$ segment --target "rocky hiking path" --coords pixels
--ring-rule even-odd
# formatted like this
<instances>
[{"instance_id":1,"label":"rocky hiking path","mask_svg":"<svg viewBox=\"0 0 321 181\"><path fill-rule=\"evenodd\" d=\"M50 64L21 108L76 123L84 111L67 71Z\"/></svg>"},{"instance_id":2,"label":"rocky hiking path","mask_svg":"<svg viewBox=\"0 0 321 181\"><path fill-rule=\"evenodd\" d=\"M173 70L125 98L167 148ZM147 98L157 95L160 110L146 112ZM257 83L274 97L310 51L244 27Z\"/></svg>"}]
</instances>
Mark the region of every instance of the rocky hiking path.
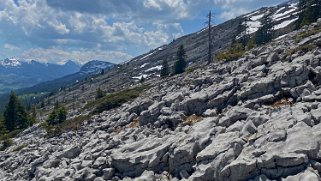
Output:
<instances>
[{"instance_id":1,"label":"rocky hiking path","mask_svg":"<svg viewBox=\"0 0 321 181\"><path fill-rule=\"evenodd\" d=\"M291 33L266 45L253 49L237 61L218 63L163 80L153 79L149 89L133 101L124 104L119 108L93 116L85 121L79 131L67 132L57 137L47 138L45 130L38 126L31 127L14 139L14 145L0 154L0 180L37 180L41 181L52 180L87 180L91 181L110 180L186 180L200 181L207 180L221 181L254 180L282 180L289 181L300 180L320 181L321 165L321 153L320 149L321 139L321 47L321 33L321 21ZM22 149L17 149L20 145L25 145Z\"/></svg>"}]
</instances>

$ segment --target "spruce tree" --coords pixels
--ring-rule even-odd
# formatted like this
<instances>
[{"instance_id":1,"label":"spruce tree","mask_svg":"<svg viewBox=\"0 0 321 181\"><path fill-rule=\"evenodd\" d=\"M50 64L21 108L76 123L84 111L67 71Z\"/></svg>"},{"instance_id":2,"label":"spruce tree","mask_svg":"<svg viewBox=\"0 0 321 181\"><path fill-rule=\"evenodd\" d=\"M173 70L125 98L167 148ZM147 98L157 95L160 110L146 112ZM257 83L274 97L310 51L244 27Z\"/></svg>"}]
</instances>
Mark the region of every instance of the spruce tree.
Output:
<instances>
[{"instance_id":1,"label":"spruce tree","mask_svg":"<svg viewBox=\"0 0 321 181\"><path fill-rule=\"evenodd\" d=\"M311 24L312 23L317 21L317 19L321 17L321 10L320 12L321 5L321 1L319 0L300 0L298 5L300 14L299 13L299 18L297 22L297 29L301 28L302 26Z\"/></svg>"},{"instance_id":2,"label":"spruce tree","mask_svg":"<svg viewBox=\"0 0 321 181\"><path fill-rule=\"evenodd\" d=\"M178 50L177 53L177 60L174 65L174 74L179 74L185 72L185 69L187 65L186 62L186 53L183 45L181 45Z\"/></svg>"},{"instance_id":3,"label":"spruce tree","mask_svg":"<svg viewBox=\"0 0 321 181\"><path fill-rule=\"evenodd\" d=\"M311 23L314 22L315 22L319 19L317 18L321 18L321 0L312 0L311 5L310 3L311 11Z\"/></svg>"},{"instance_id":4,"label":"spruce tree","mask_svg":"<svg viewBox=\"0 0 321 181\"><path fill-rule=\"evenodd\" d=\"M6 105L5 110L3 115L4 117L4 123L5 127L8 131L12 131L16 129L23 129L28 127L29 123L28 115L25 109L21 104L18 98L14 92L11 92L8 104Z\"/></svg>"},{"instance_id":5,"label":"spruce tree","mask_svg":"<svg viewBox=\"0 0 321 181\"><path fill-rule=\"evenodd\" d=\"M145 80L145 78L143 74L140 79L140 83L143 83Z\"/></svg>"},{"instance_id":6,"label":"spruce tree","mask_svg":"<svg viewBox=\"0 0 321 181\"><path fill-rule=\"evenodd\" d=\"M105 70L103 68L100 73L102 75L106 74L105 73Z\"/></svg>"},{"instance_id":7,"label":"spruce tree","mask_svg":"<svg viewBox=\"0 0 321 181\"><path fill-rule=\"evenodd\" d=\"M36 111L36 107L33 105L31 109L30 122L31 125L35 123L36 123L37 113Z\"/></svg>"},{"instance_id":8,"label":"spruce tree","mask_svg":"<svg viewBox=\"0 0 321 181\"><path fill-rule=\"evenodd\" d=\"M105 94L99 87L96 91L96 95L95 98L96 100L101 98L105 96Z\"/></svg>"},{"instance_id":9,"label":"spruce tree","mask_svg":"<svg viewBox=\"0 0 321 181\"><path fill-rule=\"evenodd\" d=\"M48 120L46 120L49 125L54 125L64 122L67 118L67 111L65 107L63 106L58 105L57 108L55 105L54 109L49 115L47 119Z\"/></svg>"},{"instance_id":10,"label":"spruce tree","mask_svg":"<svg viewBox=\"0 0 321 181\"><path fill-rule=\"evenodd\" d=\"M58 122L61 123L65 121L67 117L67 111L65 107L63 106L58 109L57 119L58 117Z\"/></svg>"},{"instance_id":11,"label":"spruce tree","mask_svg":"<svg viewBox=\"0 0 321 181\"><path fill-rule=\"evenodd\" d=\"M232 44L239 43L241 43L243 47L243 49L245 49L248 43L247 25L247 23L248 19L246 18L244 18L244 19L240 21L236 31L236 35L241 36L237 40L237 36L234 37Z\"/></svg>"},{"instance_id":12,"label":"spruce tree","mask_svg":"<svg viewBox=\"0 0 321 181\"><path fill-rule=\"evenodd\" d=\"M1 114L0 119L0 136L7 134L7 130L5 126L4 119Z\"/></svg>"},{"instance_id":13,"label":"spruce tree","mask_svg":"<svg viewBox=\"0 0 321 181\"><path fill-rule=\"evenodd\" d=\"M169 67L168 62L165 58L165 60L163 60L161 71L160 75L161 77L165 77L169 75Z\"/></svg>"},{"instance_id":14,"label":"spruce tree","mask_svg":"<svg viewBox=\"0 0 321 181\"><path fill-rule=\"evenodd\" d=\"M272 20L270 19L270 15L266 15L263 19L262 22L263 26L255 33L255 42L258 46L259 45L265 44L271 41L274 35Z\"/></svg>"}]
</instances>

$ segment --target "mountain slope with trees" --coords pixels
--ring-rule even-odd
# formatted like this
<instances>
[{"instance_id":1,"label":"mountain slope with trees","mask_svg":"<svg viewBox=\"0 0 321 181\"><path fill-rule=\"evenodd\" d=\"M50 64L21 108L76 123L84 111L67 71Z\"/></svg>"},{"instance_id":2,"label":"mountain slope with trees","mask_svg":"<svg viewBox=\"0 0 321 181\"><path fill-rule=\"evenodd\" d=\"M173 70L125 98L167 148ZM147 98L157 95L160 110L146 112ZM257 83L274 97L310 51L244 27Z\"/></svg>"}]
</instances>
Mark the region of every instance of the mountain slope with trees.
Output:
<instances>
[{"instance_id":1,"label":"mountain slope with trees","mask_svg":"<svg viewBox=\"0 0 321 181\"><path fill-rule=\"evenodd\" d=\"M35 61L34 60L30 61L22 61L15 59L5 59L0 61L0 94L7 93L14 89L18 89L32 86L38 83L47 81L55 79L71 74L78 72L80 68L80 66L72 61L69 61L62 65L50 64L46 64Z\"/></svg>"}]
</instances>

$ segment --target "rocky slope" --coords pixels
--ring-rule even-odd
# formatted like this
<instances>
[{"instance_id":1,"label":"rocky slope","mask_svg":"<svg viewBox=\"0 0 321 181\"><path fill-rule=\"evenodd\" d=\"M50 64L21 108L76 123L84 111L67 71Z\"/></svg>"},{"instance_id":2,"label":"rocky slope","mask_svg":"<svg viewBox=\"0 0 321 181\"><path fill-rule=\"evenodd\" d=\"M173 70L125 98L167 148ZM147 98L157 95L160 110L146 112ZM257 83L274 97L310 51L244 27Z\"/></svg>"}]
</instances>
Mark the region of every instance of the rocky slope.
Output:
<instances>
[{"instance_id":1,"label":"rocky slope","mask_svg":"<svg viewBox=\"0 0 321 181\"><path fill-rule=\"evenodd\" d=\"M232 181L241 180L320 180L321 166L321 103L321 18L318 23L278 38L268 45L259 47L247 52L245 56L234 62L213 63L209 66L203 66L187 73L165 79L153 78L144 83L149 88L133 101L124 104L119 108L96 115L86 120L78 131L64 133L58 137L48 138L44 129L36 125L20 134L14 141L14 145L0 153L0 179L5 180L138 180L228 180Z\"/></svg>"},{"instance_id":2,"label":"rocky slope","mask_svg":"<svg viewBox=\"0 0 321 181\"><path fill-rule=\"evenodd\" d=\"M201 66L202 62L207 61L208 43L208 29L206 28L199 31L179 38L174 40L170 43L157 48L147 53L134 58L131 60L122 64L118 65L103 76L94 77L86 82L81 82L69 88L72 91L62 91L53 96L48 98L52 105L57 100L66 104L71 107L75 105L80 106L94 99L96 89L100 88L109 93L135 85L136 85L142 76L152 80L158 78L163 60L168 60L170 67L174 64L176 53L179 46L183 44L185 48L190 69ZM241 16L218 25L212 27L213 45L213 52L229 47L230 44L234 38L242 36L246 32L239 32L239 24L245 24L248 28L247 33L255 33L262 25L262 21L266 16L272 19L272 22L275 29L275 35L278 36L291 31L294 25L293 21L297 19L298 16L297 1L295 0L273 7L263 8ZM84 91L80 90L84 87ZM77 100L73 98L77 96Z\"/></svg>"}]
</instances>

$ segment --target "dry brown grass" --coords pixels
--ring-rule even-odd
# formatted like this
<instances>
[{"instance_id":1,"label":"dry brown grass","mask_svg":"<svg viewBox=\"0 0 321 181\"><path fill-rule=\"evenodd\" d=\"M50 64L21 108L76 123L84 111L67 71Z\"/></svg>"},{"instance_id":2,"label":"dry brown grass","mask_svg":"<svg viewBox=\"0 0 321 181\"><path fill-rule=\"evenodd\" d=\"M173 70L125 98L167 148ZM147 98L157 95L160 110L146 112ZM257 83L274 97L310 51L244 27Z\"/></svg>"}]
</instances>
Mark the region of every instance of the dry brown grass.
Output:
<instances>
[{"instance_id":1,"label":"dry brown grass","mask_svg":"<svg viewBox=\"0 0 321 181\"><path fill-rule=\"evenodd\" d=\"M128 125L129 128L134 128L139 127L139 117L136 118L130 123Z\"/></svg>"},{"instance_id":2,"label":"dry brown grass","mask_svg":"<svg viewBox=\"0 0 321 181\"><path fill-rule=\"evenodd\" d=\"M276 101L273 105L272 103L272 107L275 108L279 108L285 105L289 105L292 106L293 104L293 100L291 99L283 99Z\"/></svg>"},{"instance_id":3,"label":"dry brown grass","mask_svg":"<svg viewBox=\"0 0 321 181\"><path fill-rule=\"evenodd\" d=\"M115 128L114 128L113 132L114 134L118 134L125 129L125 127L121 127L119 126Z\"/></svg>"},{"instance_id":4,"label":"dry brown grass","mask_svg":"<svg viewBox=\"0 0 321 181\"><path fill-rule=\"evenodd\" d=\"M189 116L183 121L183 125L193 125L198 122L203 118L198 116L197 117L194 113L193 115Z\"/></svg>"},{"instance_id":5,"label":"dry brown grass","mask_svg":"<svg viewBox=\"0 0 321 181\"><path fill-rule=\"evenodd\" d=\"M47 132L47 137L55 137L60 135L63 133L71 131L79 131L84 121L89 119L90 117L87 115L81 115L65 121L56 125L50 125L45 122L41 124L41 127L45 129Z\"/></svg>"}]
</instances>

